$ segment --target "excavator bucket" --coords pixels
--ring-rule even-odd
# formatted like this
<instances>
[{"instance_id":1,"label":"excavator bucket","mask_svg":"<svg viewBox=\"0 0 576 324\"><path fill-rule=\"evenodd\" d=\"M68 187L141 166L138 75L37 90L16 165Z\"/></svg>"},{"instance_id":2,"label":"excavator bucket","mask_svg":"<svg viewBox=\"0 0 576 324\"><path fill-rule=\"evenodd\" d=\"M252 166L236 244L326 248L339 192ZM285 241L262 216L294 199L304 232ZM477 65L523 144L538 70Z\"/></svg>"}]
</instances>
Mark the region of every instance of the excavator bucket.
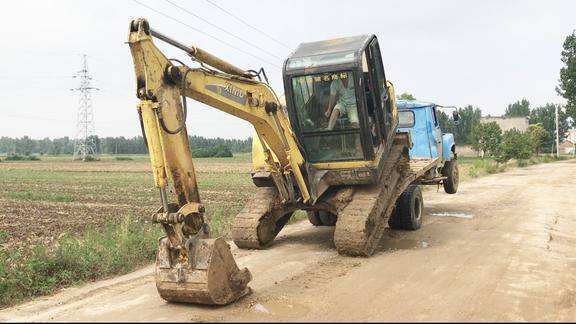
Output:
<instances>
[{"instance_id":1,"label":"excavator bucket","mask_svg":"<svg viewBox=\"0 0 576 324\"><path fill-rule=\"evenodd\" d=\"M250 289L247 285L251 278L251 274L247 268L240 270L237 265L230 250L230 246L221 238L211 239L198 239L188 250L188 258L179 257L171 248L171 244L168 238L164 237L160 241L156 262L156 283L157 289L162 298L168 301L173 302L219 305L229 304L250 293Z\"/></svg>"}]
</instances>

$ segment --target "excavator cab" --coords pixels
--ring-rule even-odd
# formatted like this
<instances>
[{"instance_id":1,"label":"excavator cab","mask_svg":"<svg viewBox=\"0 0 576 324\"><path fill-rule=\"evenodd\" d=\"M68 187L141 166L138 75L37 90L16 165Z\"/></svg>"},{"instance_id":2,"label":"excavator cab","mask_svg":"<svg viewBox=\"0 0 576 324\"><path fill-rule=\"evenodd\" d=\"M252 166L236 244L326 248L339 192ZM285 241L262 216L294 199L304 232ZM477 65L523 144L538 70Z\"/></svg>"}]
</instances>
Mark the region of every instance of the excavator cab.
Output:
<instances>
[{"instance_id":1,"label":"excavator cab","mask_svg":"<svg viewBox=\"0 0 576 324\"><path fill-rule=\"evenodd\" d=\"M308 169L308 174L314 196L318 197L327 187L334 185L367 184L376 182L382 169L379 162L386 157L397 127L397 113L393 86L386 80L378 41L375 35L362 35L301 44L285 61L283 72L287 109L292 127L303 150Z\"/></svg>"},{"instance_id":2,"label":"excavator cab","mask_svg":"<svg viewBox=\"0 0 576 324\"><path fill-rule=\"evenodd\" d=\"M371 161L380 147L386 144L393 135L392 131L395 127L393 106L383 67L377 38L373 34L301 44L284 63L284 78L287 106L292 125L304 149L307 159L310 163L360 160Z\"/></svg>"}]
</instances>

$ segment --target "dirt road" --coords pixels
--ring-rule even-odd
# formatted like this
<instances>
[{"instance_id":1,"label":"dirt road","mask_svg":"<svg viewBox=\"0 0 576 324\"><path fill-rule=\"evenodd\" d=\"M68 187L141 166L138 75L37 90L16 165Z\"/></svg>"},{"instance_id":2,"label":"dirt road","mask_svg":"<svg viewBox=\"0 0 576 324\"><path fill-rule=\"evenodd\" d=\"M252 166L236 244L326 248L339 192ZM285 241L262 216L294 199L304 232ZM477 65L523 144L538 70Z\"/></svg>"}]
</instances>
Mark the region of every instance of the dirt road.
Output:
<instances>
[{"instance_id":1,"label":"dirt road","mask_svg":"<svg viewBox=\"0 0 576 324\"><path fill-rule=\"evenodd\" d=\"M261 321L306 320L412 321L416 320L451 321L483 320L494 321L576 321L576 164L575 160L529 167L462 183L458 195L449 195L433 190L425 192L425 221L422 229L416 232L387 232L376 255L369 259L338 256L331 241L333 228L315 228L304 221L286 228L273 247L264 251L249 251L233 250L239 264L250 268L253 274L253 294L232 305L224 307L202 307L166 303L157 295L150 267L122 277L65 290L54 296L43 298L0 312L0 320L9 321L86 320L209 321Z\"/></svg>"}]
</instances>

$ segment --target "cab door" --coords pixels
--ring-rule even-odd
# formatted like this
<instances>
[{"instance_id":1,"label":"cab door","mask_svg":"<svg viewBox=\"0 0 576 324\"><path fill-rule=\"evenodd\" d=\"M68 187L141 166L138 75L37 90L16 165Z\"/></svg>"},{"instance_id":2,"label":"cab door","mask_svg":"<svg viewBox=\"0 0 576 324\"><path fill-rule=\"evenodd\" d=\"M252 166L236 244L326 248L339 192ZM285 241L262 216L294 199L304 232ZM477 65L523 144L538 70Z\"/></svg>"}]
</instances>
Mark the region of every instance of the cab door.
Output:
<instances>
[{"instance_id":1,"label":"cab door","mask_svg":"<svg viewBox=\"0 0 576 324\"><path fill-rule=\"evenodd\" d=\"M442 134L438 119L436 106L433 106L430 110L430 142L432 157L442 157Z\"/></svg>"},{"instance_id":2,"label":"cab door","mask_svg":"<svg viewBox=\"0 0 576 324\"><path fill-rule=\"evenodd\" d=\"M386 84L386 78L384 70L379 46L377 38L374 37L366 49L369 63L371 90L374 103L374 117L376 120L376 126L379 138L381 143L385 143L387 139L391 136L392 122L391 105L389 105L389 101L388 90Z\"/></svg>"}]
</instances>

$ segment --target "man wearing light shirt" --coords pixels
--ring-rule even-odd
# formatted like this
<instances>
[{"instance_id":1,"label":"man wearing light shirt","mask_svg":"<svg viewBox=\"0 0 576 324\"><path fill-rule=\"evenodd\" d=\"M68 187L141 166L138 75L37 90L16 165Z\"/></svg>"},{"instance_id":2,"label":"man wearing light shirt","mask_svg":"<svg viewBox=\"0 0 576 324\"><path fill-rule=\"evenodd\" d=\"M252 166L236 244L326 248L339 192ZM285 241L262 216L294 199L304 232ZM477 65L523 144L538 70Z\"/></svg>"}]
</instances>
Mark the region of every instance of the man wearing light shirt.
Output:
<instances>
[{"instance_id":1,"label":"man wearing light shirt","mask_svg":"<svg viewBox=\"0 0 576 324\"><path fill-rule=\"evenodd\" d=\"M330 89L330 94L329 103L325 115L329 120L327 130L332 130L334 127L338 118L342 115L346 115L348 118L352 128L359 128L359 123L356 102L355 90L353 82L348 80L352 79L349 75L349 77L333 80Z\"/></svg>"}]
</instances>

